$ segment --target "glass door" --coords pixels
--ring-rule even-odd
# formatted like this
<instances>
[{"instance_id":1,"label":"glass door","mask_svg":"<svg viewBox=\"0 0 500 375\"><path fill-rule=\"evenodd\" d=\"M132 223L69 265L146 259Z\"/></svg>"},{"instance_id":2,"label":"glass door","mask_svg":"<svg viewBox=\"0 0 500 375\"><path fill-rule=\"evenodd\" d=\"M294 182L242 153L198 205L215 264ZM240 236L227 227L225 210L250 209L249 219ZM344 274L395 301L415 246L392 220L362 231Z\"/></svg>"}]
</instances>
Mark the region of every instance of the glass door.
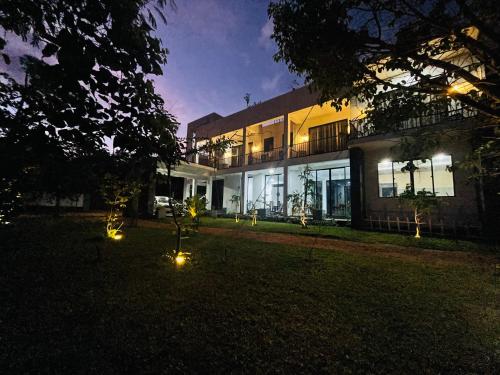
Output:
<instances>
[{"instance_id":1,"label":"glass door","mask_svg":"<svg viewBox=\"0 0 500 375\"><path fill-rule=\"evenodd\" d=\"M272 175L265 175L265 187L264 202L266 213L273 214L277 214L282 212L283 202L283 174L276 174Z\"/></svg>"}]
</instances>

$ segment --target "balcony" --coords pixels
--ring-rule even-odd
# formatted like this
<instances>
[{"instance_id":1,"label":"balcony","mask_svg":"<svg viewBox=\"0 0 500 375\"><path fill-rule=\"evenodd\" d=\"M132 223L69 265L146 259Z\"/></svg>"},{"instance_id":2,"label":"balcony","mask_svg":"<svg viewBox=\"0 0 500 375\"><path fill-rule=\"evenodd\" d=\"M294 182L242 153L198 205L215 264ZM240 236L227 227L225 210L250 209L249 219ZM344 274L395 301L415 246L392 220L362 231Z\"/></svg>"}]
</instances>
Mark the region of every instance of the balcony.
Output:
<instances>
[{"instance_id":1,"label":"balcony","mask_svg":"<svg viewBox=\"0 0 500 375\"><path fill-rule=\"evenodd\" d=\"M209 155L203 154L199 154L197 161L194 157L191 162L210 167L215 167L218 169L225 169L237 167L241 167L243 164L243 156L235 156L214 158L214 157Z\"/></svg>"},{"instance_id":2,"label":"balcony","mask_svg":"<svg viewBox=\"0 0 500 375\"><path fill-rule=\"evenodd\" d=\"M282 147L278 147L268 151L253 152L246 155L247 165L252 165L275 161L279 161L284 159L284 151Z\"/></svg>"},{"instance_id":3,"label":"balcony","mask_svg":"<svg viewBox=\"0 0 500 375\"><path fill-rule=\"evenodd\" d=\"M397 125L394 131L402 131L425 127L445 122L461 121L468 118L474 118L477 114L477 110L459 105L459 107L449 108L443 111L429 111L419 116L402 121ZM374 125L365 118L362 119L354 120L350 121L351 127L351 131L349 137L352 140L391 132L387 130L376 129Z\"/></svg>"},{"instance_id":4,"label":"balcony","mask_svg":"<svg viewBox=\"0 0 500 375\"><path fill-rule=\"evenodd\" d=\"M240 167L243 165L243 155L233 155L233 156L222 158L217 158L216 161L216 167L219 169L224 169Z\"/></svg>"},{"instance_id":5,"label":"balcony","mask_svg":"<svg viewBox=\"0 0 500 375\"><path fill-rule=\"evenodd\" d=\"M311 140L306 142L295 144L289 147L289 158L305 157L307 156L326 153L342 151L347 149L347 142L348 138L347 134L341 134L338 136Z\"/></svg>"}]
</instances>

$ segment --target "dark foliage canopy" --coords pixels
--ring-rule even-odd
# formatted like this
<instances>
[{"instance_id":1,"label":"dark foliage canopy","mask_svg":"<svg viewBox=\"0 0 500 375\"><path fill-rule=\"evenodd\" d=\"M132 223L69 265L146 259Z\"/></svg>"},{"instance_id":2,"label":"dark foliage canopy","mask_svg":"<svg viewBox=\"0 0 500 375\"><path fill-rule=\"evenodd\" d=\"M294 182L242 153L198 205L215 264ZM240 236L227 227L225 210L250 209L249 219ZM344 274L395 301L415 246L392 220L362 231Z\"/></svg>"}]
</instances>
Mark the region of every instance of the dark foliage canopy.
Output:
<instances>
[{"instance_id":1,"label":"dark foliage canopy","mask_svg":"<svg viewBox=\"0 0 500 375\"><path fill-rule=\"evenodd\" d=\"M37 54L20 56L25 79L16 80L4 72L0 74L0 144L2 163L2 177L23 182L23 186L28 189L26 176L32 179L31 192L35 186L42 191L82 191L82 183L90 180L85 172L92 173L106 165L107 153L106 139L112 139L114 148L120 159L126 158L140 162L168 156L179 146L175 135L178 125L174 118L163 109L164 101L155 91L152 77L162 74L162 65L166 63L168 52L154 32L159 18L165 21L166 0L0 0L0 25L4 32L0 38L0 51L7 65L15 56L8 56L6 45L21 40L32 45Z\"/></svg>"},{"instance_id":2,"label":"dark foliage canopy","mask_svg":"<svg viewBox=\"0 0 500 375\"><path fill-rule=\"evenodd\" d=\"M500 115L498 107L500 96L498 63L500 59L500 18L497 1L493 0L314 0L277 0L270 5L269 12L274 21L275 27L273 37L279 48L275 58L286 62L291 70L305 77L306 81L323 94L323 99L334 99L334 104L338 109L342 103L353 98L357 98L377 107L377 98L381 91L398 89L401 93L394 101L399 110L411 110L430 95L437 97L452 97L490 117L498 119ZM383 79L384 74L399 71L410 72L407 81L398 82ZM453 59L450 51L465 51L475 56L467 60ZM453 83L463 81L471 85L472 90L453 90ZM480 76L472 73L480 67L484 70Z\"/></svg>"}]
</instances>

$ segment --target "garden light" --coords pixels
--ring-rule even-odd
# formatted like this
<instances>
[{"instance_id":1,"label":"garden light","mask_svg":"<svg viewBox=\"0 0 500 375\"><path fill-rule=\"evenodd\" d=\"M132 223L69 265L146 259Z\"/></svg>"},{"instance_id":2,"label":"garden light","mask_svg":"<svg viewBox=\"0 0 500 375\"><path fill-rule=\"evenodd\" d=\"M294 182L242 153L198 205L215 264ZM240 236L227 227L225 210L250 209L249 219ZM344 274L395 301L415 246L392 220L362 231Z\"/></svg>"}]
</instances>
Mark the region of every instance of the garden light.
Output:
<instances>
[{"instance_id":1,"label":"garden light","mask_svg":"<svg viewBox=\"0 0 500 375\"><path fill-rule=\"evenodd\" d=\"M178 266L182 266L184 265L186 261L186 257L181 252L176 256L175 261L176 265Z\"/></svg>"}]
</instances>

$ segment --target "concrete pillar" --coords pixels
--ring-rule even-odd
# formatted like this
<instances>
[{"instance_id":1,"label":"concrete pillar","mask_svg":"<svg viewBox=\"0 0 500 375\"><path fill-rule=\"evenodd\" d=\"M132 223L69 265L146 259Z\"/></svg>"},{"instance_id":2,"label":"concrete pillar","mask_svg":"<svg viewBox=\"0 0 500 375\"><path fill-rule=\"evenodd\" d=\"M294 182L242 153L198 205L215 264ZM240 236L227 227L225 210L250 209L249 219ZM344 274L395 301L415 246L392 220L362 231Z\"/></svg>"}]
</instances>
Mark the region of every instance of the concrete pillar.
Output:
<instances>
[{"instance_id":1,"label":"concrete pillar","mask_svg":"<svg viewBox=\"0 0 500 375\"><path fill-rule=\"evenodd\" d=\"M353 228L362 228L365 215L364 194L364 154L362 149L358 148L349 148L350 168L351 190L351 224Z\"/></svg>"},{"instance_id":2,"label":"concrete pillar","mask_svg":"<svg viewBox=\"0 0 500 375\"><path fill-rule=\"evenodd\" d=\"M247 148L246 141L246 125L243 129L243 136L242 155L243 153L242 158L240 163L243 167L243 165L246 165L246 153L247 155L246 146Z\"/></svg>"},{"instance_id":3,"label":"concrete pillar","mask_svg":"<svg viewBox=\"0 0 500 375\"><path fill-rule=\"evenodd\" d=\"M206 196L207 200L207 210L211 210L212 196L212 187L213 177L211 176L209 176L207 182Z\"/></svg>"},{"instance_id":4,"label":"concrete pillar","mask_svg":"<svg viewBox=\"0 0 500 375\"><path fill-rule=\"evenodd\" d=\"M284 116L283 122L283 126L284 138L283 136L284 141L283 148L284 158L285 160L288 159L288 150L289 138L288 119L288 113L285 113Z\"/></svg>"},{"instance_id":5,"label":"concrete pillar","mask_svg":"<svg viewBox=\"0 0 500 375\"><path fill-rule=\"evenodd\" d=\"M241 174L240 193L240 213L243 214L244 212L244 203L246 198L245 197L245 179L246 175L245 172L242 172Z\"/></svg>"},{"instance_id":6,"label":"concrete pillar","mask_svg":"<svg viewBox=\"0 0 500 375\"><path fill-rule=\"evenodd\" d=\"M286 164L283 169L283 214L284 216L288 216L288 167Z\"/></svg>"},{"instance_id":7,"label":"concrete pillar","mask_svg":"<svg viewBox=\"0 0 500 375\"><path fill-rule=\"evenodd\" d=\"M194 196L196 193L197 181L194 177L192 180L192 187L191 196Z\"/></svg>"}]
</instances>

